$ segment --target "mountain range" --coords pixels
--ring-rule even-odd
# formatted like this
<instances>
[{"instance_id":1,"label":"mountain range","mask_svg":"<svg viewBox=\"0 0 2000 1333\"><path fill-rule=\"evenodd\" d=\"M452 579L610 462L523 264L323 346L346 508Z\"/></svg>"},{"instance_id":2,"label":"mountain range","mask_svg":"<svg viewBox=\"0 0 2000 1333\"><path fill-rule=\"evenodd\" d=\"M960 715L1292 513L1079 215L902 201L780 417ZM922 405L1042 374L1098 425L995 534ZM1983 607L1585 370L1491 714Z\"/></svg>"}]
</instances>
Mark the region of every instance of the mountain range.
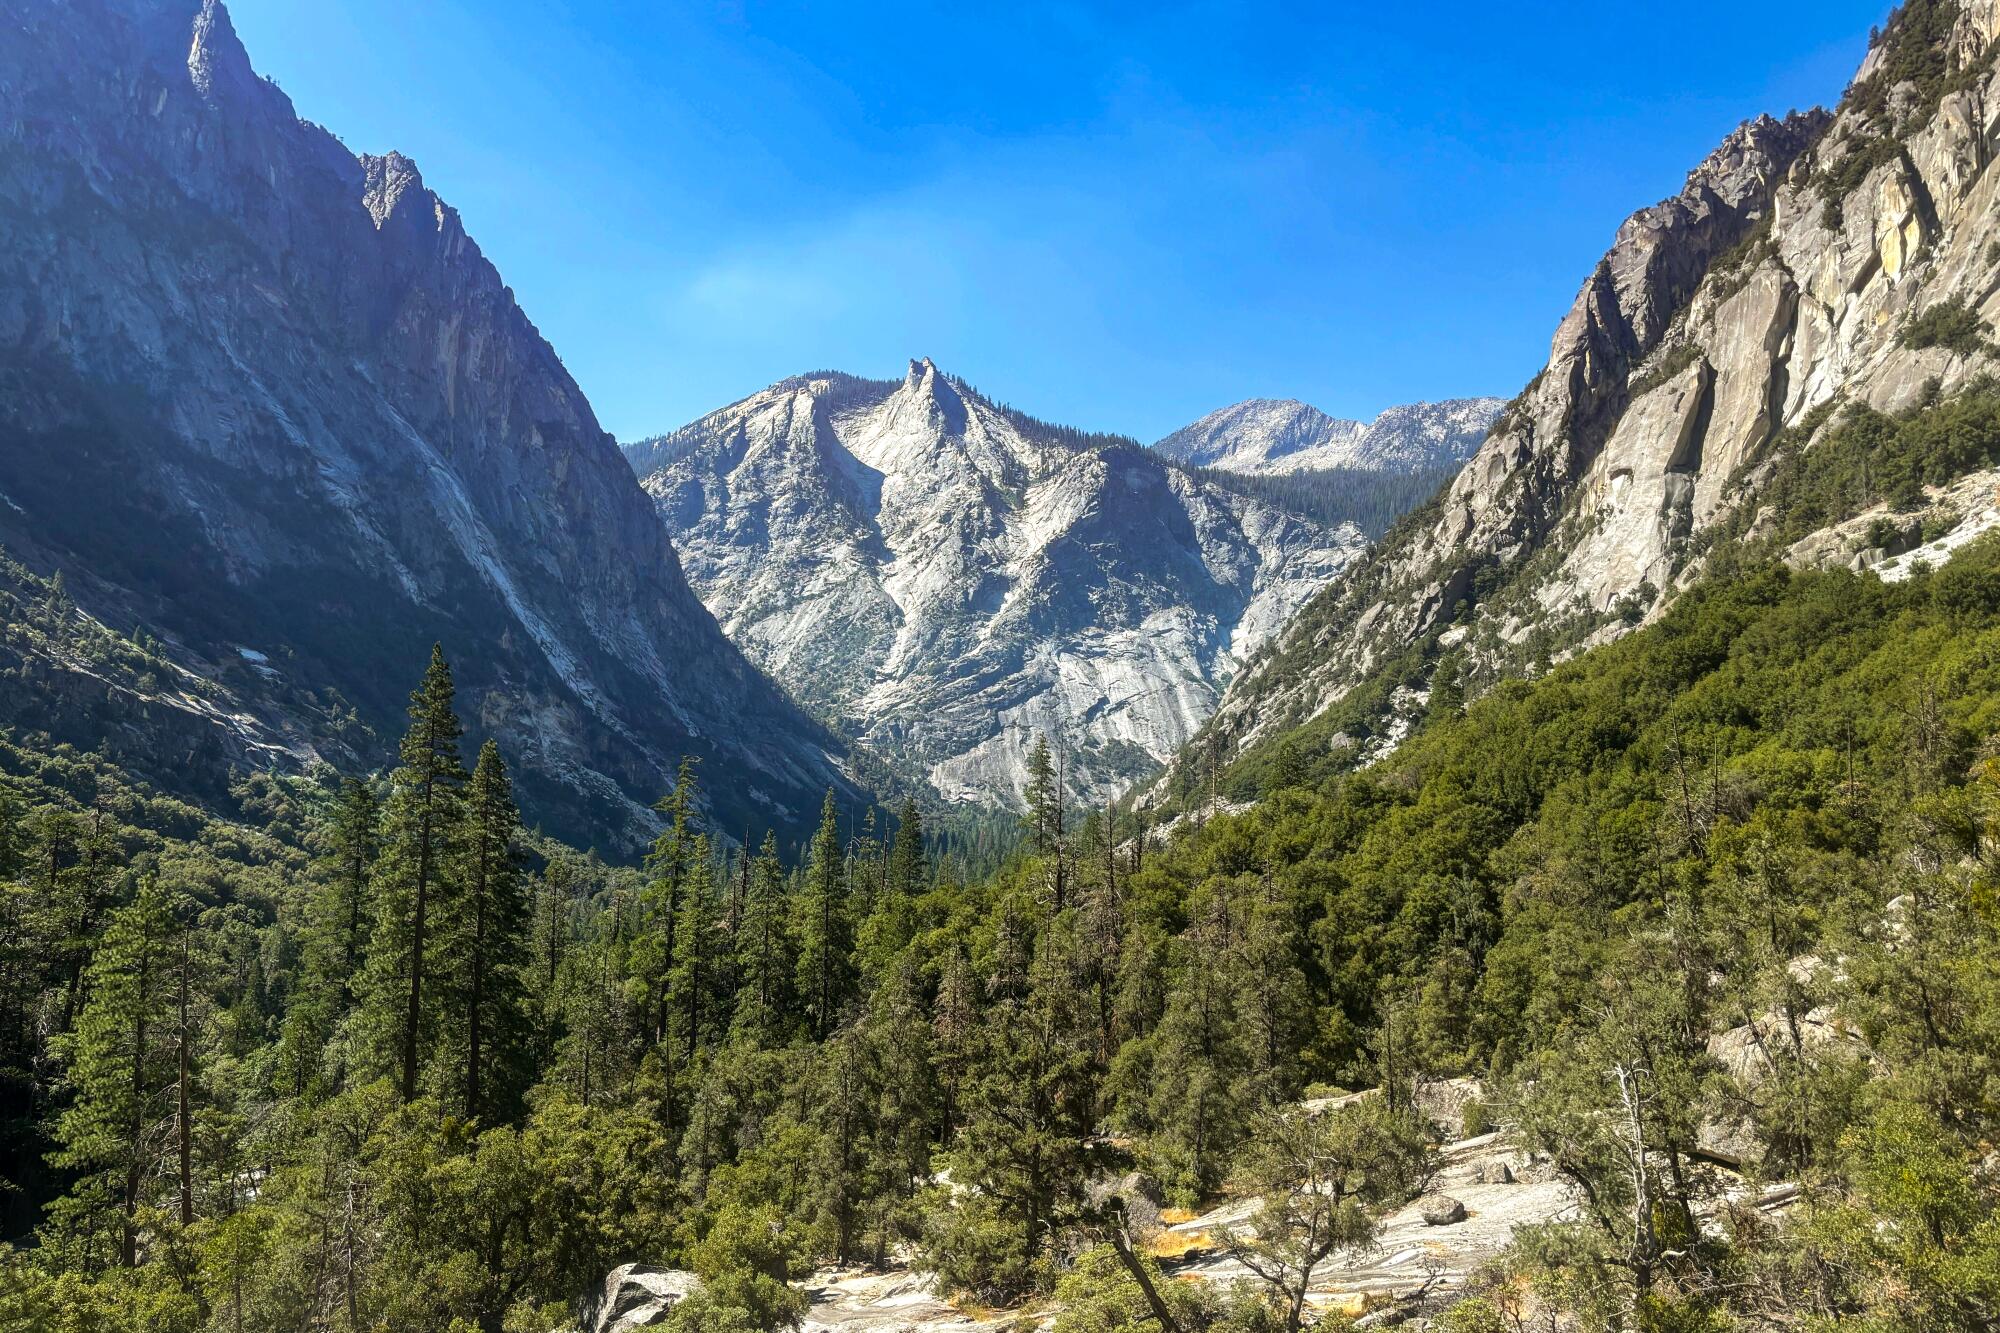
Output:
<instances>
[{"instance_id":1,"label":"mountain range","mask_svg":"<svg viewBox=\"0 0 2000 1333\"><path fill-rule=\"evenodd\" d=\"M1035 741L1047 738L1065 758L1067 782L1092 802L1112 795L1168 758L1205 719L1236 665L1359 555L1365 541L1351 525L1324 526L1201 479L1132 441L1055 427L998 404L927 360L912 361L903 380L869 380L825 371L789 379L661 438L627 446L695 588L730 636L793 692L868 749L955 802L1017 801Z\"/></svg>"},{"instance_id":2,"label":"mountain range","mask_svg":"<svg viewBox=\"0 0 2000 1333\"><path fill-rule=\"evenodd\" d=\"M570 376L451 209L402 155L355 156L256 73L216 0L93 0L92 4L11 6L0 58L0 426L0 545L42 576L59 570L80 613L145 643L153 666L128 679L19 640L5 644L7 709L13 721L113 755L176 790L217 790L237 768L330 761L350 770L383 764L434 638L457 666L460 702L476 733L504 741L535 817L576 838L630 848L684 753L708 760L708 798L726 827L791 827L814 813L828 785L847 787L840 744L743 658L692 594L650 503Z\"/></svg>"},{"instance_id":3,"label":"mountain range","mask_svg":"<svg viewBox=\"0 0 2000 1333\"><path fill-rule=\"evenodd\" d=\"M1478 446L1505 404L1500 398L1478 397L1394 406L1367 422L1335 418L1297 400L1251 399L1213 412L1157 441L1153 447L1164 456L1192 465L1246 473L1277 474L1333 469L1399 472L1420 472L1463 463Z\"/></svg>"}]
</instances>

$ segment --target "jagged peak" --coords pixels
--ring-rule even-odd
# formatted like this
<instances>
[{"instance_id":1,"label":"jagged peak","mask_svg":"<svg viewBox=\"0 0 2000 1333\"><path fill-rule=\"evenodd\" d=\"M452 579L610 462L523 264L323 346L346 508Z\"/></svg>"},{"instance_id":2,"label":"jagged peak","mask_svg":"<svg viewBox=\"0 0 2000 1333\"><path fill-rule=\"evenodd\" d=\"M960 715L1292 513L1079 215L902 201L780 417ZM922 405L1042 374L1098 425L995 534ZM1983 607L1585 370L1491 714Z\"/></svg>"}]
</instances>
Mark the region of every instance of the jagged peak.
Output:
<instances>
[{"instance_id":1,"label":"jagged peak","mask_svg":"<svg viewBox=\"0 0 2000 1333\"><path fill-rule=\"evenodd\" d=\"M1677 200L1691 202L1708 192L1736 205L1751 197L1768 191L1771 182L1783 174L1832 121L1832 114L1823 108L1814 107L1804 111L1792 110L1781 119L1765 113L1741 122L1689 173ZM1643 210L1635 216L1644 216L1654 210Z\"/></svg>"},{"instance_id":2,"label":"jagged peak","mask_svg":"<svg viewBox=\"0 0 2000 1333\"><path fill-rule=\"evenodd\" d=\"M405 197L414 194L420 196L428 193L416 163L399 152L392 150L384 155L359 155L359 161L364 173L364 203L379 230Z\"/></svg>"},{"instance_id":3,"label":"jagged peak","mask_svg":"<svg viewBox=\"0 0 2000 1333\"><path fill-rule=\"evenodd\" d=\"M193 22L187 65L192 85L203 98L213 101L234 91L254 86L258 78L222 0L204 0Z\"/></svg>"}]
</instances>

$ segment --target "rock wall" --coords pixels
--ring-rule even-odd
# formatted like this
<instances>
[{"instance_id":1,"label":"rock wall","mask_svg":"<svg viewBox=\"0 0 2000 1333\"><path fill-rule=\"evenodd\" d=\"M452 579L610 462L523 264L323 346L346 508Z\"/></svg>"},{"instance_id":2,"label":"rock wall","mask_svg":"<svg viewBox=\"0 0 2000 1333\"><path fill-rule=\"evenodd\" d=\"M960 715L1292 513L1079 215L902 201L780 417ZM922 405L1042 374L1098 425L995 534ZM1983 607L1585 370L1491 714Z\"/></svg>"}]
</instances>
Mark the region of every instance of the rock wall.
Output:
<instances>
[{"instance_id":1,"label":"rock wall","mask_svg":"<svg viewBox=\"0 0 2000 1333\"><path fill-rule=\"evenodd\" d=\"M2000 84L1993 70L1997 5L1985 0L1959 9L1943 48L1915 50L1907 22L1893 23L1838 109L1747 121L1691 173L1680 194L1628 218L1557 329L1548 361L1440 498L1397 531L1342 587L1323 595L1231 685L1213 724L1225 749L1239 749L1328 709L1400 653L1456 647L1480 664L1521 664L1531 642L1559 657L1639 625L1703 570L1704 534L1746 506L1752 514L1779 433L1825 429L1832 405L1854 401L1892 412L1957 389L1993 368L1991 340L1965 350L1909 346L1902 335L1914 315L1961 304L1990 325L2000 314L2000 184L1988 168L2000 139ZM1396 719L1380 717L1374 730L1388 735Z\"/></svg>"}]
</instances>

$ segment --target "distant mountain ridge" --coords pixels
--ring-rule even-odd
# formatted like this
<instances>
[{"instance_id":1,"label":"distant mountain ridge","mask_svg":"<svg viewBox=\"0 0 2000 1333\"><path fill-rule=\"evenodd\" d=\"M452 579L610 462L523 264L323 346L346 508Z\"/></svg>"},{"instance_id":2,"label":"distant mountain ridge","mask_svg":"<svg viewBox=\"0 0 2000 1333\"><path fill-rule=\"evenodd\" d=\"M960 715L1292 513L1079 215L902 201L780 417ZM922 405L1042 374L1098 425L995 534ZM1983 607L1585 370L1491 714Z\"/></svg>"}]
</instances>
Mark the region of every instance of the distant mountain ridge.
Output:
<instances>
[{"instance_id":1,"label":"distant mountain ridge","mask_svg":"<svg viewBox=\"0 0 2000 1333\"><path fill-rule=\"evenodd\" d=\"M1724 555L1748 549L1801 563L1869 566L1945 550L2000 522L2000 468L1976 433L1950 427L1954 396L1990 402L2000 351L1993 334L2000 311L2000 0L1912 0L1877 35L1838 108L1747 120L1690 172L1680 192L1627 218L1555 330L1546 367L1524 388L1451 484L1382 543L1350 577L1321 595L1233 682L1201 752L1265 757L1282 742L1303 753L1375 754L1424 718L1433 672L1449 665L1456 687L1542 666L1645 624ZM1947 414L1927 428L1922 415L1941 404Z\"/></svg>"},{"instance_id":2,"label":"distant mountain ridge","mask_svg":"<svg viewBox=\"0 0 2000 1333\"><path fill-rule=\"evenodd\" d=\"M1169 756L1200 724L1238 662L1358 555L1364 540L1351 526L1331 530L1200 479L1131 441L1056 427L995 403L926 360L911 362L904 380L871 380L830 372L790 378L671 434L626 447L679 550L690 581L733 638L804 701L950 798L985 802L1017 800L1033 739L1044 734L1067 753L1073 788L1091 800L1119 790Z\"/></svg>"},{"instance_id":3,"label":"distant mountain ridge","mask_svg":"<svg viewBox=\"0 0 2000 1333\"><path fill-rule=\"evenodd\" d=\"M741 656L692 593L647 499L566 370L450 209L400 154L357 158L257 74L216 0L100 0L12 7L0 64L0 468L0 544L38 573L61 569L76 605L111 627L142 626L167 660L226 692L195 707L166 676L149 693L108 695L74 734L173 789L219 782L230 768L332 760L351 770L390 762L405 700L436 638L452 656L471 733L503 741L531 819L584 840L636 845L682 754L701 756L710 798L728 828L804 825L840 772L838 743ZM50 659L35 668L67 680L79 667Z\"/></svg>"},{"instance_id":4,"label":"distant mountain ridge","mask_svg":"<svg viewBox=\"0 0 2000 1333\"><path fill-rule=\"evenodd\" d=\"M1477 397L1391 407L1369 422L1339 419L1297 400L1252 399L1217 410L1157 441L1153 447L1164 456L1193 465L1248 473L1269 474L1342 468L1402 472L1428 470L1463 462L1475 450L1506 403L1499 398Z\"/></svg>"}]
</instances>

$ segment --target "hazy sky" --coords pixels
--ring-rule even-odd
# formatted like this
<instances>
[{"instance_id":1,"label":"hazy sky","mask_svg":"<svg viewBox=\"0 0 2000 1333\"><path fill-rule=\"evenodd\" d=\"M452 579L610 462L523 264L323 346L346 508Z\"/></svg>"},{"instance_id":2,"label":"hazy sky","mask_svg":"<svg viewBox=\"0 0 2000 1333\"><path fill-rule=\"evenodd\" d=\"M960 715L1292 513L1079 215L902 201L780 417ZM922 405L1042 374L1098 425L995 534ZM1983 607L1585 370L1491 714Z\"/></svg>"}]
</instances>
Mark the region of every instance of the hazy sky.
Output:
<instances>
[{"instance_id":1,"label":"hazy sky","mask_svg":"<svg viewBox=\"0 0 2000 1333\"><path fill-rule=\"evenodd\" d=\"M924 354L998 398L1049 419L1152 439L1215 407L1250 396L1295 397L1352 417L1411 399L1514 392L1542 364L1554 325L1625 214L1675 191L1688 169L1742 118L1836 99L1885 0L1685 0L1668 5L1431 3L1350 5L896 5L409 0L233 0L231 8L255 64L357 151L403 150L453 204L620 439L662 432L793 372L830 367L887 379Z\"/></svg>"}]
</instances>

